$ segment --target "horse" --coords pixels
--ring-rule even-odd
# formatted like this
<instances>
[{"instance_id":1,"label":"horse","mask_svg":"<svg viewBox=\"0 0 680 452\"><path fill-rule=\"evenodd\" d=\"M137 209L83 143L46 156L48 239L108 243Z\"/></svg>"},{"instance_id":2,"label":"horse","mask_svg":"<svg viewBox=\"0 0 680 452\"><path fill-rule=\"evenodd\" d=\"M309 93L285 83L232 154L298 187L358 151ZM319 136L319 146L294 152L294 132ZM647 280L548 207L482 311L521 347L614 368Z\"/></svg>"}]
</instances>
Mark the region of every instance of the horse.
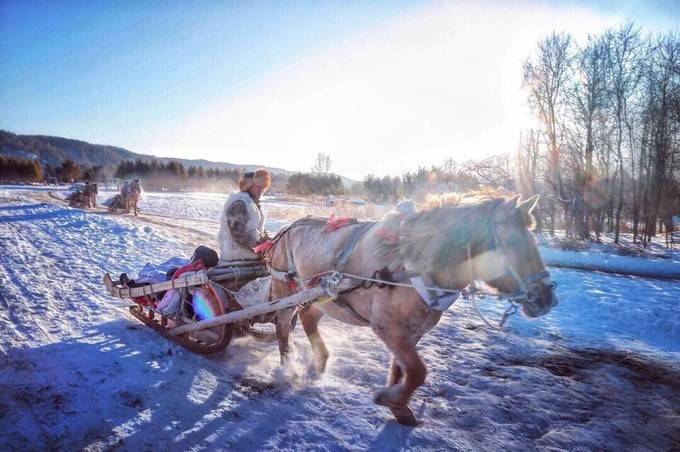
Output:
<instances>
[{"instance_id":1,"label":"horse","mask_svg":"<svg viewBox=\"0 0 680 452\"><path fill-rule=\"evenodd\" d=\"M418 422L408 405L413 392L425 382L426 368L416 349L416 345L422 336L439 322L443 309L430 309L408 275L420 275L427 285L455 291L464 289L475 280L482 280L492 290L512 295L526 317L533 318L546 314L557 304L558 300L530 230L534 227L532 212L537 202L537 196L520 203L519 196L510 198L496 194L449 194L430 197L424 209L414 213L389 215L388 219L369 225L359 223L329 231L326 222L299 220L276 236L268 253L273 278L270 298L277 299L312 285L319 275L336 270L336 256L350 252L341 271L348 275L371 277L396 284L367 284L365 280L351 289L340 293L334 301L312 304L298 310L288 309L277 313L276 328L282 365L289 360L289 335L294 314L298 314L312 349L314 364L319 373L324 372L329 354L317 327L324 314L351 325L370 326L392 354L386 388L378 393L373 401L389 408L397 421L404 425L415 426ZM366 229L357 241L357 228ZM292 283L291 275L295 275L299 284Z\"/></svg>"},{"instance_id":2,"label":"horse","mask_svg":"<svg viewBox=\"0 0 680 452\"><path fill-rule=\"evenodd\" d=\"M121 196L122 196L126 211L128 213L130 212L130 208L133 207L135 216L137 216L138 212L137 206L142 189L139 179L135 179L132 181L126 181L123 185L121 189Z\"/></svg>"},{"instance_id":3,"label":"horse","mask_svg":"<svg viewBox=\"0 0 680 452\"><path fill-rule=\"evenodd\" d=\"M96 201L96 197L98 193L98 184L94 183L89 183L91 184L86 185L83 191L84 202L88 208L95 207L97 206Z\"/></svg>"}]
</instances>

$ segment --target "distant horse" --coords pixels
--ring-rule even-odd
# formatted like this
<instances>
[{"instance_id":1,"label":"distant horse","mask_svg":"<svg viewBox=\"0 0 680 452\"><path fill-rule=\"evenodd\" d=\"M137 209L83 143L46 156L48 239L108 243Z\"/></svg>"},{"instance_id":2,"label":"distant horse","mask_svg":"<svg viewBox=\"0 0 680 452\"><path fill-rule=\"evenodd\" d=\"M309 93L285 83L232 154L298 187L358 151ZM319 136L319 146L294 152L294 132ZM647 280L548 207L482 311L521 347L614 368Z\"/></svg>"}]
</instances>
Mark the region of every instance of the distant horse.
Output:
<instances>
[{"instance_id":1,"label":"distant horse","mask_svg":"<svg viewBox=\"0 0 680 452\"><path fill-rule=\"evenodd\" d=\"M318 330L318 324L324 313L347 324L370 326L393 355L386 387L375 398L376 403L389 407L396 419L404 425L417 425L417 420L408 405L411 395L425 381L426 369L415 347L422 336L437 324L445 307L431 308L414 288L412 276L416 275L430 287L435 286L444 289L463 289L475 280L482 280L498 291L509 294L520 304L525 315L532 318L547 314L558 301L530 230L533 226L532 212L537 200L536 196L519 204L519 197L509 199L495 194L477 195L448 194L430 198L427 209L411 214L402 214L398 222L393 218L369 226L356 242L342 271L348 274L390 280L401 285L369 284L365 281L357 281L357 287L340 294L335 301L313 304L299 311L300 319L313 351L314 363L319 373L324 371L329 354ZM273 276L271 298L279 299L300 289L279 275L292 269L307 287L317 274L335 270L337 256L348 249L346 244L357 237L357 228L366 228L362 223L329 231L324 222L303 221L281 232L282 237L277 237L269 254ZM294 310L278 311L276 325L282 362L286 362L289 351L288 339Z\"/></svg>"},{"instance_id":2,"label":"distant horse","mask_svg":"<svg viewBox=\"0 0 680 452\"><path fill-rule=\"evenodd\" d=\"M88 185L87 184L83 192L85 199L86 204L88 208L97 206L96 201L96 197L98 193L98 184L92 183Z\"/></svg>"},{"instance_id":3,"label":"distant horse","mask_svg":"<svg viewBox=\"0 0 680 452\"><path fill-rule=\"evenodd\" d=\"M126 181L123 185L121 189L121 194L126 210L129 214L131 206L134 210L135 217L138 213L138 209L137 205L142 191L141 184L139 179L135 179L132 181Z\"/></svg>"}]
</instances>

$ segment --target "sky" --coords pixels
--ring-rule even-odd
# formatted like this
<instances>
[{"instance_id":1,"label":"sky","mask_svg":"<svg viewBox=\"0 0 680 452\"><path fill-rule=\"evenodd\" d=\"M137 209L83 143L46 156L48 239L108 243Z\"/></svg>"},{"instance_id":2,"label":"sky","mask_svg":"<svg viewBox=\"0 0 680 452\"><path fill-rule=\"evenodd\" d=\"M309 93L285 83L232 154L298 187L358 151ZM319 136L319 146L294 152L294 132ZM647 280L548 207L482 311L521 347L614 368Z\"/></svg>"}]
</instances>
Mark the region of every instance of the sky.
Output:
<instances>
[{"instance_id":1,"label":"sky","mask_svg":"<svg viewBox=\"0 0 680 452\"><path fill-rule=\"evenodd\" d=\"M333 159L332 171L359 180L368 174L393 175L443 162L448 158L465 161L516 150L521 129L534 124L521 85L522 65L541 37L554 30L571 32L578 41L631 18L646 31L677 30L680 23L680 3L673 1L448 1L285 1L220 2L216 1L0 1L0 128L17 133L55 135L124 147L135 152L165 157L198 158L241 164L259 164L299 171L309 170L317 153L324 152Z\"/></svg>"}]
</instances>

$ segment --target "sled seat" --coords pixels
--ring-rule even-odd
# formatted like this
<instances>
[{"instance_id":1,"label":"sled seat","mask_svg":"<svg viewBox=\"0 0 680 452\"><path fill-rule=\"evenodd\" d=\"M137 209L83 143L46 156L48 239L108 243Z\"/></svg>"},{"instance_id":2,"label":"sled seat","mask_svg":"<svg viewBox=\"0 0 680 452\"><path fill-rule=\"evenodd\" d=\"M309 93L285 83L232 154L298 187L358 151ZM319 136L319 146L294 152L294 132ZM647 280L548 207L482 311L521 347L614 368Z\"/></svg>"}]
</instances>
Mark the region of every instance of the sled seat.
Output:
<instances>
[{"instance_id":1,"label":"sled seat","mask_svg":"<svg viewBox=\"0 0 680 452\"><path fill-rule=\"evenodd\" d=\"M206 270L200 270L193 274L185 276L180 276L174 279L166 281L133 288L126 287L119 281L113 281L109 273L104 274L103 283L111 296L124 299L131 299L145 296L174 289L204 285L209 282L215 282L222 286L230 289L237 288L256 278L269 275L269 271L264 261L230 261L228 262L220 262L216 267Z\"/></svg>"}]
</instances>

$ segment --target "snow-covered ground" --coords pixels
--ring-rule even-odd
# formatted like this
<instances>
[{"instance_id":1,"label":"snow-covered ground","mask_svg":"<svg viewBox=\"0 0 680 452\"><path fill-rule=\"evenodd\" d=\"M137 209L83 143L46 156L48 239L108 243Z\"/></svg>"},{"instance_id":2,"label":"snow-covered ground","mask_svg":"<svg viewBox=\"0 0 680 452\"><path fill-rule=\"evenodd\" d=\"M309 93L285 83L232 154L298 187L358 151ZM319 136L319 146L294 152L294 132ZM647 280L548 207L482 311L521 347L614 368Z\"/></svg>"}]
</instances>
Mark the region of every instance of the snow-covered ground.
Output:
<instances>
[{"instance_id":1,"label":"snow-covered ground","mask_svg":"<svg viewBox=\"0 0 680 452\"><path fill-rule=\"evenodd\" d=\"M411 404L423 424L413 430L394 423L387 410L372 403L372 396L384 384L388 357L380 341L368 330L324 320L320 329L333 356L327 374L316 380L309 371L310 351L300 327L293 333L297 359L291 368L279 369L276 344L237 338L224 353L206 359L173 345L129 316L124 302L107 296L100 282L104 272L127 272L175 255L189 256L198 239L213 243L216 224L198 224L197 220L217 219L224 197L213 195L146 194L141 205L143 212L182 217L169 222L90 213L49 203L41 193L0 186L0 450L53 449L125 450L306 449L329 450L358 449L388 450L405 449L511 450L548 449L668 450L680 445L680 282L611 275L564 269L551 269L562 303L548 316L532 321L513 316L504 332L486 330L468 303L459 300L444 316L440 324L421 341L420 350L429 369L426 384L417 391ZM478 304L489 317L497 319L504 307L483 299ZM270 227L274 231L279 223L273 218Z\"/></svg>"}]
</instances>

